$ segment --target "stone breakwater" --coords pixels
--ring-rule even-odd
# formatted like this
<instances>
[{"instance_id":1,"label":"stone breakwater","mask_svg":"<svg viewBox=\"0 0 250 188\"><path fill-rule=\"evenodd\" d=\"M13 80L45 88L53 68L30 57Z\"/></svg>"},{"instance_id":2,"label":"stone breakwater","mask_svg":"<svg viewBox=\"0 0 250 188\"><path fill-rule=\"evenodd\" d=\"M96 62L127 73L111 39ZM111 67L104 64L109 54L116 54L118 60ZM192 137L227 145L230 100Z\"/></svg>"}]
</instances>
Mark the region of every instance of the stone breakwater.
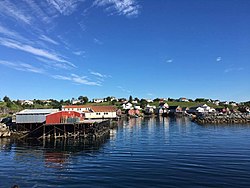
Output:
<instances>
[{"instance_id":1,"label":"stone breakwater","mask_svg":"<svg viewBox=\"0 0 250 188\"><path fill-rule=\"evenodd\" d=\"M242 114L228 114L226 115L215 114L211 115L207 115L195 116L197 117L193 118L193 121L199 124L250 124L250 115Z\"/></svg>"}]
</instances>

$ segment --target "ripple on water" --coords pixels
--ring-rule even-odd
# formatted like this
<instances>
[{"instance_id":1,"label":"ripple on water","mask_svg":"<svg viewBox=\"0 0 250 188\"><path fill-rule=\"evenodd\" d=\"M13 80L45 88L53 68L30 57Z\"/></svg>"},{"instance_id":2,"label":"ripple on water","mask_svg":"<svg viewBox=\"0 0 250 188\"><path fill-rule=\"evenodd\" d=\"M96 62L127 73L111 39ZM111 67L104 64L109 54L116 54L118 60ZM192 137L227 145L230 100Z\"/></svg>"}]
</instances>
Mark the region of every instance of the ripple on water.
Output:
<instances>
[{"instance_id":1,"label":"ripple on water","mask_svg":"<svg viewBox=\"0 0 250 188\"><path fill-rule=\"evenodd\" d=\"M28 187L120 187L235 187L250 187L250 126L199 126L185 119L176 119L172 120L165 118L153 118L151 119L142 119L130 120L121 124L116 131L112 131L111 138L94 144L82 143L67 144L63 143L43 145L38 145L14 143L9 140L0 140L0 187L9 187L14 184L19 184L21 188Z\"/></svg>"}]
</instances>

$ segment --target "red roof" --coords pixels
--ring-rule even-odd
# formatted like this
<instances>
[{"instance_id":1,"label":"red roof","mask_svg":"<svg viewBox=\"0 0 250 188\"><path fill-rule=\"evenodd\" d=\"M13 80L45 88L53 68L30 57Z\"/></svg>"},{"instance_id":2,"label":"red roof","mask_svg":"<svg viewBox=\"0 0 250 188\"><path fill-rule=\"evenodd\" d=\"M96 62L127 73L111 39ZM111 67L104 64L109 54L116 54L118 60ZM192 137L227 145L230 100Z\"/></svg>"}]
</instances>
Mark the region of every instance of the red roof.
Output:
<instances>
[{"instance_id":1,"label":"red roof","mask_svg":"<svg viewBox=\"0 0 250 188\"><path fill-rule=\"evenodd\" d=\"M63 108L89 108L92 106L88 105L66 105L68 106L63 106Z\"/></svg>"},{"instance_id":2,"label":"red roof","mask_svg":"<svg viewBox=\"0 0 250 188\"><path fill-rule=\"evenodd\" d=\"M114 106L91 106L90 108L95 112L116 112L117 110L118 109Z\"/></svg>"},{"instance_id":3,"label":"red roof","mask_svg":"<svg viewBox=\"0 0 250 188\"><path fill-rule=\"evenodd\" d=\"M89 108L93 110L95 112L116 112L117 110L118 109L114 106L99 106L91 105L93 106L89 105L70 105L66 106L63 106L63 108Z\"/></svg>"}]
</instances>

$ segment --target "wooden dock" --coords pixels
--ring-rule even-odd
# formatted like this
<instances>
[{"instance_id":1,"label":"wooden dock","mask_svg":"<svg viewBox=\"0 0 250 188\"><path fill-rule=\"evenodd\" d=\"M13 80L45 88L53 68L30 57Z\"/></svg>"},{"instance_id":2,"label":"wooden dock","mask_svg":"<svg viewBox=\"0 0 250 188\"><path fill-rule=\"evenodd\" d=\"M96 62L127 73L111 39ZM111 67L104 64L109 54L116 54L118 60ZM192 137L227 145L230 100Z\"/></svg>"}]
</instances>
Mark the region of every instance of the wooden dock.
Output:
<instances>
[{"instance_id":1,"label":"wooden dock","mask_svg":"<svg viewBox=\"0 0 250 188\"><path fill-rule=\"evenodd\" d=\"M96 139L108 134L109 134L110 128L110 120L84 120L84 121L77 123L67 123L51 124L47 124L28 126L29 127L33 128L27 131L27 127L26 125L24 129L28 132L17 139L24 139L29 137L36 138L40 140L53 139L61 139L72 138L76 139L79 138L83 138ZM24 128L19 126L21 130Z\"/></svg>"}]
</instances>

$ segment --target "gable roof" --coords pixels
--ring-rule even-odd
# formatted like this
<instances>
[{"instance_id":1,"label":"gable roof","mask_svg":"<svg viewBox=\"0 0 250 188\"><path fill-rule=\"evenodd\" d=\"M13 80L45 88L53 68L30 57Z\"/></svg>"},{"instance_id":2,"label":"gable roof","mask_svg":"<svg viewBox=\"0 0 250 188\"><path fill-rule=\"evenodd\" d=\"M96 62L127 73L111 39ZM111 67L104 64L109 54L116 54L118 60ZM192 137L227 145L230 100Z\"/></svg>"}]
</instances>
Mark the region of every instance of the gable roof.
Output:
<instances>
[{"instance_id":1,"label":"gable roof","mask_svg":"<svg viewBox=\"0 0 250 188\"><path fill-rule=\"evenodd\" d=\"M56 112L60 111L58 110L60 109L26 109L24 110L23 110L17 113L17 115L21 115L36 114L50 114Z\"/></svg>"},{"instance_id":2,"label":"gable roof","mask_svg":"<svg viewBox=\"0 0 250 188\"><path fill-rule=\"evenodd\" d=\"M89 108L92 110L90 111L97 112L116 112L117 110L116 106L104 106L88 105L69 105L67 106L63 106L63 108L71 108L75 109L78 108ZM88 112L87 110L86 112Z\"/></svg>"},{"instance_id":3,"label":"gable roof","mask_svg":"<svg viewBox=\"0 0 250 188\"><path fill-rule=\"evenodd\" d=\"M64 106L61 107L65 108L89 108L92 106L88 105L68 105Z\"/></svg>"},{"instance_id":4,"label":"gable roof","mask_svg":"<svg viewBox=\"0 0 250 188\"><path fill-rule=\"evenodd\" d=\"M174 110L178 108L180 108L180 106L169 106L168 110L169 109L170 110Z\"/></svg>"},{"instance_id":5,"label":"gable roof","mask_svg":"<svg viewBox=\"0 0 250 188\"><path fill-rule=\"evenodd\" d=\"M114 106L92 106L90 107L93 112L116 112L117 110L118 109Z\"/></svg>"}]
</instances>

